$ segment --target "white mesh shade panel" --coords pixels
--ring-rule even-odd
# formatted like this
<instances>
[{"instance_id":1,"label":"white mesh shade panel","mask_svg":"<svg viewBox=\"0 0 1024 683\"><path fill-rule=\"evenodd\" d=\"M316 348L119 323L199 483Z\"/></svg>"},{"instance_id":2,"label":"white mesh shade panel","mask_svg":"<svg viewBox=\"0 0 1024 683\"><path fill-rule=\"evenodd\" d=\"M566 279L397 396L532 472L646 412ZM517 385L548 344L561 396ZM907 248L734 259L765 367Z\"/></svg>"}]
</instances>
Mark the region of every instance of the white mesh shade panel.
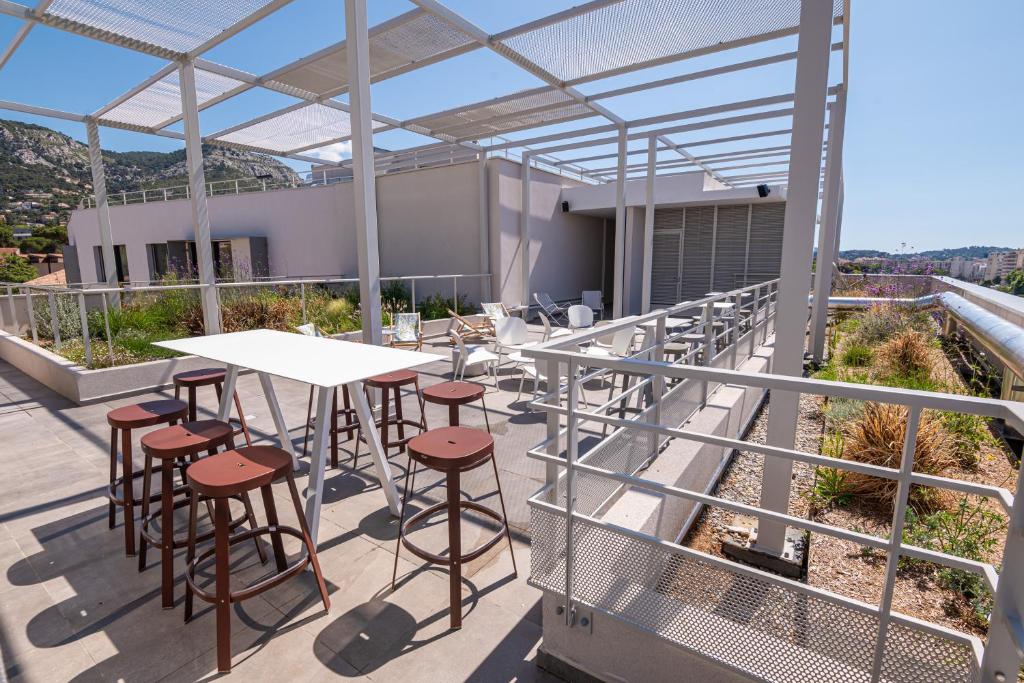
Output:
<instances>
[{"instance_id":1,"label":"white mesh shade panel","mask_svg":"<svg viewBox=\"0 0 1024 683\"><path fill-rule=\"evenodd\" d=\"M269 4L271 0L220 0L213 2L201 0L55 0L46 11L45 18L47 22L73 29L81 33L103 33L181 53L193 50L253 13Z\"/></svg>"},{"instance_id":2,"label":"white mesh shade panel","mask_svg":"<svg viewBox=\"0 0 1024 683\"><path fill-rule=\"evenodd\" d=\"M351 120L347 112L320 104L309 104L223 135L216 139L220 141L275 153L281 153L331 142L351 135ZM374 120L373 127L377 128L386 125Z\"/></svg>"},{"instance_id":3,"label":"white mesh shade panel","mask_svg":"<svg viewBox=\"0 0 1024 683\"><path fill-rule=\"evenodd\" d=\"M380 80L397 71L471 45L475 42L469 36L430 14L417 9L377 29L371 29L369 39L370 75L372 81ZM341 92L347 85L347 50L342 43L334 50L325 51L321 56L298 64L273 75L273 82L318 95Z\"/></svg>"},{"instance_id":4,"label":"white mesh shade panel","mask_svg":"<svg viewBox=\"0 0 1024 683\"><path fill-rule=\"evenodd\" d=\"M516 59L516 52L563 81L574 81L667 57L705 50L718 45L794 28L799 24L800 0L624 0L504 39L498 46L508 46L507 56ZM842 14L842 0L834 0L834 15Z\"/></svg>"},{"instance_id":5,"label":"white mesh shade panel","mask_svg":"<svg viewBox=\"0 0 1024 683\"><path fill-rule=\"evenodd\" d=\"M104 121L148 128L154 127L182 114L179 71L174 71L102 115ZM241 81L196 68L195 74L197 102L199 106L227 92L244 85Z\"/></svg>"},{"instance_id":6,"label":"white mesh shade panel","mask_svg":"<svg viewBox=\"0 0 1024 683\"><path fill-rule=\"evenodd\" d=\"M589 107L558 89L527 90L520 95L471 105L463 109L415 119L414 124L442 138L456 140L475 139L535 126L547 125L596 115Z\"/></svg>"}]
</instances>

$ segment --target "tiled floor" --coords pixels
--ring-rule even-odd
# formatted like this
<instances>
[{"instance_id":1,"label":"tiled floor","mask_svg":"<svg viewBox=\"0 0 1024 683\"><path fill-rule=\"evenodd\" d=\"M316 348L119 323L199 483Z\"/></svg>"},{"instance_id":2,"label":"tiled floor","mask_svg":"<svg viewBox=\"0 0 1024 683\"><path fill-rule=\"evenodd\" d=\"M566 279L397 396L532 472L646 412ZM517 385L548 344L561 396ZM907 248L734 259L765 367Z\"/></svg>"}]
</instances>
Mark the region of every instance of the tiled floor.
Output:
<instances>
[{"instance_id":1,"label":"tiled floor","mask_svg":"<svg viewBox=\"0 0 1024 683\"><path fill-rule=\"evenodd\" d=\"M552 680L534 664L541 637L539 592L525 584L530 565L526 498L540 487L544 465L527 459L524 451L544 438L543 415L527 413L525 402L515 402L519 372L505 368L499 390L486 394L503 487L513 528L518 577L514 577L507 544L502 543L465 567L463 589L464 628L449 630L448 577L444 568L429 568L404 550L399 557L397 589L391 590L397 522L388 513L368 457L361 457L358 471L345 466L328 472L321 521L319 555L333 604L325 614L308 574L235 606L232 637L234 676L252 680L321 680L334 676L374 681ZM175 609L160 609L158 556L150 552L150 568L139 574L135 558L125 557L120 516L116 530L108 530L105 492L109 462L109 429L104 416L112 406L143 400L139 397L90 406L76 406L6 364L0 363L0 653L7 679L14 681L97 680L196 680L217 677L213 612L203 602L191 624L183 624L183 580L177 580ZM238 389L255 438L275 440L272 421L255 376L242 376ZM285 418L300 449L308 396L308 387L275 379ZM464 494L497 507L491 468L479 468L464 477ZM233 558L239 582L257 579L267 569L258 563L252 544L245 543ZM443 520L418 533L417 543L440 550L447 546ZM427 384L450 378L450 363L443 358L420 373ZM485 523L465 520L464 548L491 534ZM284 484L274 487L284 524L295 518ZM428 489L413 504L444 494L426 475L419 475L416 487ZM463 424L483 426L482 411L464 407ZM446 423L446 409L428 406L428 421L435 425ZM214 407L213 391L200 394L201 407L208 415ZM405 477L406 457L392 457L397 476ZM298 555L298 542L285 546L293 557ZM177 555L176 573L180 574L184 559ZM431 349L447 355L447 345ZM348 459L351 441L340 457Z\"/></svg>"}]
</instances>

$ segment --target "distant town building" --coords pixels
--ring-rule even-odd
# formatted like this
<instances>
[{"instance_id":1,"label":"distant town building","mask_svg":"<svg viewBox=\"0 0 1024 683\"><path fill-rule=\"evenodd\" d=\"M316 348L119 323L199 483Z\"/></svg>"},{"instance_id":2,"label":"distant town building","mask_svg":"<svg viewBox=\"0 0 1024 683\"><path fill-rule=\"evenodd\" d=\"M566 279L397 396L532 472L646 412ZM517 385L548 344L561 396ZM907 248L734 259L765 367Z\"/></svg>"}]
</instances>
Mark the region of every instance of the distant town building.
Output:
<instances>
[{"instance_id":1,"label":"distant town building","mask_svg":"<svg viewBox=\"0 0 1024 683\"><path fill-rule=\"evenodd\" d=\"M1014 270L1024 269L1024 250L1010 250L1006 251L990 253L988 257L984 279L989 281L1004 277Z\"/></svg>"}]
</instances>

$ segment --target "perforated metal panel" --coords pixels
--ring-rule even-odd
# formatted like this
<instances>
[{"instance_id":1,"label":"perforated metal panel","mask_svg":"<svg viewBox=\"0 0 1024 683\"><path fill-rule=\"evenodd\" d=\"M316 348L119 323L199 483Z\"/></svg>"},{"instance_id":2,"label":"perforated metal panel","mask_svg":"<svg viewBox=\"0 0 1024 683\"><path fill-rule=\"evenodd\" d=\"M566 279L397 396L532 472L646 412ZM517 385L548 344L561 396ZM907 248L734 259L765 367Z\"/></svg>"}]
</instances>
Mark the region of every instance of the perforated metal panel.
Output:
<instances>
[{"instance_id":1,"label":"perforated metal panel","mask_svg":"<svg viewBox=\"0 0 1024 683\"><path fill-rule=\"evenodd\" d=\"M461 109L414 119L414 124L441 136L456 140L475 139L535 126L567 121L594 116L594 111L574 98L555 88L531 89L516 95L469 105Z\"/></svg>"},{"instance_id":2,"label":"perforated metal panel","mask_svg":"<svg viewBox=\"0 0 1024 683\"><path fill-rule=\"evenodd\" d=\"M659 230L655 229L653 243L651 286L651 300L654 305L665 306L674 305L681 300L679 289L680 277L680 262L683 234L681 229L671 230Z\"/></svg>"},{"instance_id":3,"label":"perforated metal panel","mask_svg":"<svg viewBox=\"0 0 1024 683\"><path fill-rule=\"evenodd\" d=\"M746 261L748 205L733 205L731 206L720 206L718 212L714 261L713 291L727 292L734 288L737 277L742 277Z\"/></svg>"},{"instance_id":4,"label":"perforated metal panel","mask_svg":"<svg viewBox=\"0 0 1024 683\"><path fill-rule=\"evenodd\" d=\"M749 674L756 679L780 683L866 683L869 679L879 619L870 608L802 588L793 582L769 577L669 545L658 545L582 520L574 520L574 599L604 611L675 644ZM889 632L882 680L904 683L975 681L976 663L968 641L903 623L894 623ZM532 552L530 584L562 594L565 589L565 518L535 505L531 509Z\"/></svg>"},{"instance_id":5,"label":"perforated metal panel","mask_svg":"<svg viewBox=\"0 0 1024 683\"><path fill-rule=\"evenodd\" d=\"M517 53L564 81L595 78L600 74L672 56L702 51L719 45L793 29L799 24L800 0L625 0L596 8L589 12L507 38L498 44L510 58L517 59ZM842 0L834 0L834 16L842 15Z\"/></svg>"},{"instance_id":6,"label":"perforated metal panel","mask_svg":"<svg viewBox=\"0 0 1024 683\"><path fill-rule=\"evenodd\" d=\"M101 120L134 126L152 128L182 114L179 71L174 71L104 114ZM213 99L245 84L240 81L196 68L195 74L197 102L200 106Z\"/></svg>"},{"instance_id":7,"label":"perforated metal panel","mask_svg":"<svg viewBox=\"0 0 1024 683\"><path fill-rule=\"evenodd\" d=\"M224 142L272 152L286 152L351 136L350 116L347 112L320 104L310 104L269 119L221 136L217 139ZM374 120L373 127L378 128L386 125Z\"/></svg>"},{"instance_id":8,"label":"perforated metal panel","mask_svg":"<svg viewBox=\"0 0 1024 683\"><path fill-rule=\"evenodd\" d=\"M697 299L706 295L711 289L712 250L714 219L714 206L687 207L686 212L683 257L683 279L681 292L683 300Z\"/></svg>"},{"instance_id":9,"label":"perforated metal panel","mask_svg":"<svg viewBox=\"0 0 1024 683\"><path fill-rule=\"evenodd\" d=\"M371 81L379 81L422 62L427 62L474 47L478 44L466 34L432 15L416 9L370 30L369 43L369 64ZM317 95L336 94L347 87L347 51L344 43L340 43L333 49L324 51L319 57L307 60L274 74L272 78L274 82Z\"/></svg>"},{"instance_id":10,"label":"perforated metal panel","mask_svg":"<svg viewBox=\"0 0 1024 683\"><path fill-rule=\"evenodd\" d=\"M270 3L271 0L220 0L216 3L205 0L54 0L44 15L44 22L89 35L106 34L180 53L189 52Z\"/></svg>"},{"instance_id":11,"label":"perforated metal panel","mask_svg":"<svg viewBox=\"0 0 1024 683\"><path fill-rule=\"evenodd\" d=\"M749 283L774 279L779 276L781 264L783 231L785 211L785 203L777 203L753 204L751 220L750 245L747 273L747 279Z\"/></svg>"}]
</instances>

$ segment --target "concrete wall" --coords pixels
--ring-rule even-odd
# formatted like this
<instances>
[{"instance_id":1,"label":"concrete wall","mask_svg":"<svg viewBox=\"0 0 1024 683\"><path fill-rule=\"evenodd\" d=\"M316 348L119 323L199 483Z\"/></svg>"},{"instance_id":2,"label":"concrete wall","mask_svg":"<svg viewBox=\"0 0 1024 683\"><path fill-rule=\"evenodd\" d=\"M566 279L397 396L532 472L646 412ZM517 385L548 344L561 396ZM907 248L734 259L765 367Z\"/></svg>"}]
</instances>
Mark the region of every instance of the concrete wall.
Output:
<instances>
[{"instance_id":1,"label":"concrete wall","mask_svg":"<svg viewBox=\"0 0 1024 683\"><path fill-rule=\"evenodd\" d=\"M377 177L378 223L382 275L455 274L476 274L488 271L480 262L480 223L478 165L474 162L381 176ZM458 292L467 294L471 302L480 303L481 279L469 278L459 280ZM436 290L451 296L451 281L436 283L417 282L417 298Z\"/></svg>"},{"instance_id":2,"label":"concrete wall","mask_svg":"<svg viewBox=\"0 0 1024 683\"><path fill-rule=\"evenodd\" d=\"M379 240L382 276L457 274L476 274L488 270L481 267L480 184L476 161L377 177ZM333 185L209 197L212 236L216 239L249 236L266 236L270 276L357 276L352 184L340 183ZM560 192L575 181L534 169L531 186L531 291L547 290L557 299L579 298L583 289L601 289L601 219L561 212ZM490 269L495 295L508 303L518 303L521 290L519 256L520 164L494 158L488 162ZM184 200L110 207L113 241L127 246L130 278L141 282L150 278L146 244L194 238L190 202ZM68 236L77 253L80 272L90 281L96 277L95 249L100 243L96 209L80 209L72 213ZM459 290L475 303L480 302L481 280L468 278L459 280ZM436 290L451 296L451 280L438 283L417 282L418 298Z\"/></svg>"},{"instance_id":3,"label":"concrete wall","mask_svg":"<svg viewBox=\"0 0 1024 683\"><path fill-rule=\"evenodd\" d=\"M562 212L560 204L563 188L579 184L564 177L534 169L531 173L530 276L529 293L546 290L555 300L578 299L584 289L600 289L601 263L602 221L596 218ZM489 187L488 195L492 242L492 271L495 275L495 292L500 292L505 304L519 304L522 291L520 242L521 186L521 164L503 159L491 159L488 163Z\"/></svg>"},{"instance_id":4,"label":"concrete wall","mask_svg":"<svg viewBox=\"0 0 1024 683\"><path fill-rule=\"evenodd\" d=\"M276 276L355 274L357 267L355 244L353 196L351 183L326 186L209 197L211 233L214 238L265 236L268 241L270 274ZM110 207L113 243L127 245L130 278L135 281L149 280L146 244L172 240L194 240L190 203L187 199ZM96 277L94 247L100 244L96 209L81 209L73 212L69 224L69 239L77 248L80 271L86 280Z\"/></svg>"}]
</instances>

